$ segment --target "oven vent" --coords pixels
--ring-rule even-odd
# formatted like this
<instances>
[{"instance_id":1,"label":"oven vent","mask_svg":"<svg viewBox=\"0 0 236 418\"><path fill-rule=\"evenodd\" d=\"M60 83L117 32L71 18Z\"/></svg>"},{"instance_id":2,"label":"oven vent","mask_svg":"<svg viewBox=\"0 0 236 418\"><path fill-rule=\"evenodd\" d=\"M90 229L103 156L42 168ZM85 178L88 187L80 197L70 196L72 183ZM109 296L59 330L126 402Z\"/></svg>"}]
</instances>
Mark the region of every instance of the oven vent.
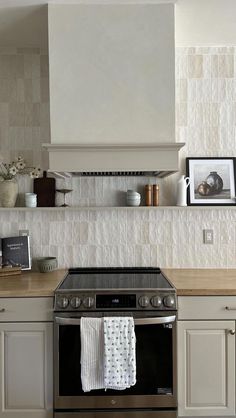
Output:
<instances>
[{"instance_id":1,"label":"oven vent","mask_svg":"<svg viewBox=\"0 0 236 418\"><path fill-rule=\"evenodd\" d=\"M88 177L97 176L102 176L106 177L111 176L109 177L118 176L130 176L128 177L135 176L153 176L161 178L163 178L174 173L171 171L166 172L162 171L152 171L148 172L140 171L131 171L107 172L103 171L105 172L76 172L72 173L73 176Z\"/></svg>"}]
</instances>

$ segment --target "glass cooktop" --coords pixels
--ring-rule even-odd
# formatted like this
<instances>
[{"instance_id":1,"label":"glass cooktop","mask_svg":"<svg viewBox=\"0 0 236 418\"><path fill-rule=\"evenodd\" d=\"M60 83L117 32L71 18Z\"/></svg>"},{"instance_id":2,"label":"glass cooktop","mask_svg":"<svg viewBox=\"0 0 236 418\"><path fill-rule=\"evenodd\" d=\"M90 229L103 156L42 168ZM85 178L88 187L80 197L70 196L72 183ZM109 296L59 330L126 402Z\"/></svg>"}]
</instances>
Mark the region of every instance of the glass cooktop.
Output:
<instances>
[{"instance_id":1,"label":"glass cooktop","mask_svg":"<svg viewBox=\"0 0 236 418\"><path fill-rule=\"evenodd\" d=\"M87 290L98 289L169 289L173 288L159 268L153 268L146 268L79 268L69 269L68 273L62 283L60 284L58 289L71 290L79 290L83 289Z\"/></svg>"}]
</instances>

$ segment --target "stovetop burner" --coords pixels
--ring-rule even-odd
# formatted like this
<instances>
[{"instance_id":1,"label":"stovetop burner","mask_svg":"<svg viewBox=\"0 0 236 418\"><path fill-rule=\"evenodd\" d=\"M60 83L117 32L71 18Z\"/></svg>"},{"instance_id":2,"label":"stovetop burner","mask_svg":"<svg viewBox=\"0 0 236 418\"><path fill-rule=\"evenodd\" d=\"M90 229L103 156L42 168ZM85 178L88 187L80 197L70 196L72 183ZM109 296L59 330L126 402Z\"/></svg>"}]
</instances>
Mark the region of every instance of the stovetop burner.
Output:
<instances>
[{"instance_id":1,"label":"stovetop burner","mask_svg":"<svg viewBox=\"0 0 236 418\"><path fill-rule=\"evenodd\" d=\"M77 310L81 311L112 310L127 310L131 308L134 310L176 310L176 297L175 290L163 273L159 268L155 268L149 267L145 268L125 268L77 268L69 269L68 273L55 292L55 311L72 311Z\"/></svg>"}]
</instances>

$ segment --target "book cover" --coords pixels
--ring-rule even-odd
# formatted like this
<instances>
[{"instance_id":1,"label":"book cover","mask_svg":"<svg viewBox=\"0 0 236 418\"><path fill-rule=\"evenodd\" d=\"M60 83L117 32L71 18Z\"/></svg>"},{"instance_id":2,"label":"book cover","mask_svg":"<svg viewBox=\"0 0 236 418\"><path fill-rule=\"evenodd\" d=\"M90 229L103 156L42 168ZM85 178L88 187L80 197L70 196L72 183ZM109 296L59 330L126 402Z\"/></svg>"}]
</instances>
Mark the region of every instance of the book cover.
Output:
<instances>
[{"instance_id":1,"label":"book cover","mask_svg":"<svg viewBox=\"0 0 236 418\"><path fill-rule=\"evenodd\" d=\"M16 267L20 266L22 270L27 270L31 269L30 247L29 242L29 236L16 236L14 237L9 237L1 239L2 255L2 262L3 266L9 266Z\"/></svg>"}]
</instances>

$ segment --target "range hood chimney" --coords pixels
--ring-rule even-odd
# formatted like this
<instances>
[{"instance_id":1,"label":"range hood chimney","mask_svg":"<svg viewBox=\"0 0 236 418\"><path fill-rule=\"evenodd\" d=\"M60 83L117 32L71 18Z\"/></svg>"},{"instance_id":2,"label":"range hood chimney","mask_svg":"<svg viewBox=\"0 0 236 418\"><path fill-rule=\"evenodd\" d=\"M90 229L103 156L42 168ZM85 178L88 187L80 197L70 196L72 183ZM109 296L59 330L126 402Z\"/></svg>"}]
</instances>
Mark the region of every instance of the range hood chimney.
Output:
<instances>
[{"instance_id":1,"label":"range hood chimney","mask_svg":"<svg viewBox=\"0 0 236 418\"><path fill-rule=\"evenodd\" d=\"M161 5L159 0L155 3L127 1L111 0L108 4L93 2L74 4L48 4L49 41L50 109L51 127L51 144L42 144L49 152L49 171L60 172L70 172L76 175L150 175L164 177L178 170L178 151L184 144L175 142L175 52L174 29L174 1L169 0Z\"/></svg>"}]
</instances>

